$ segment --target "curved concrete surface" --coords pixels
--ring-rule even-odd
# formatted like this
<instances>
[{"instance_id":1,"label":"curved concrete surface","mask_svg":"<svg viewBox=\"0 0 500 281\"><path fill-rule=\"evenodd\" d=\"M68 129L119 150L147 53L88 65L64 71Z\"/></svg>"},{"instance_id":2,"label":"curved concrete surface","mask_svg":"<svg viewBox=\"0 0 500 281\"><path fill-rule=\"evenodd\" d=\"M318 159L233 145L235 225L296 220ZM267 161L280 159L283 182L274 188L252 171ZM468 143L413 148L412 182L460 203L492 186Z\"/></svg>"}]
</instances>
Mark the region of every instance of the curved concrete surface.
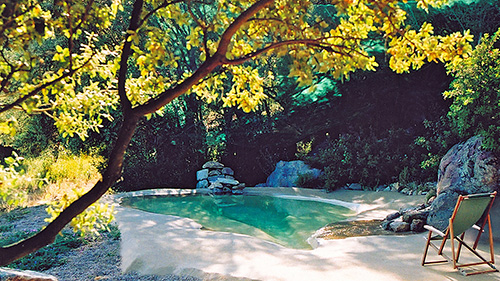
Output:
<instances>
[{"instance_id":1,"label":"curved concrete surface","mask_svg":"<svg viewBox=\"0 0 500 281\"><path fill-rule=\"evenodd\" d=\"M420 262L425 241L422 234L399 236L382 236L356 237L339 240L318 240L318 246L313 250L300 250L290 249L252 237L243 235L202 230L200 225L189 219L150 213L118 206L116 217L122 235L121 250L123 271L134 271L144 274L184 274L200 277L215 276L230 276L255 280L282 280L286 281L323 280L384 280L500 280L500 274L496 273L465 278L447 264L422 267ZM388 213L403 207L415 205L423 201L422 196L407 196L391 192L336 191L330 194L317 190L271 188L250 188L248 192L285 194L340 200L358 204L358 219L382 218ZM213 277L208 280L217 280ZM495 257L500 261L500 256Z\"/></svg>"}]
</instances>

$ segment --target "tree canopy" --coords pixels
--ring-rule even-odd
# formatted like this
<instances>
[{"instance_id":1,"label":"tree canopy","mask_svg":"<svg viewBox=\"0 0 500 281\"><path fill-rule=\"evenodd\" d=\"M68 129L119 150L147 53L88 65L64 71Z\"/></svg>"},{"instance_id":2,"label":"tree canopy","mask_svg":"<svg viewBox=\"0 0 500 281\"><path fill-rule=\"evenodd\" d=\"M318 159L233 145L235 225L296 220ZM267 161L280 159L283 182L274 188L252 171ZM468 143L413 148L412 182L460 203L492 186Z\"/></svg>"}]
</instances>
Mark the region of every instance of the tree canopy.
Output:
<instances>
[{"instance_id":1,"label":"tree canopy","mask_svg":"<svg viewBox=\"0 0 500 281\"><path fill-rule=\"evenodd\" d=\"M374 70L378 65L370 51L385 45L392 69L399 73L419 68L427 61L441 61L456 65L470 52L472 36L466 32L435 36L431 23L424 23L418 31L405 24L406 12L400 7L402 2L393 0L275 0L221 1L173 0L87 0L83 1L63 0L54 1L34 0L4 1L0 3L0 82L2 123L0 127L4 133L14 133L9 111L17 109L33 114L43 113L53 118L60 133L69 136L77 135L83 139L87 138L89 130L99 131L105 119L112 119L111 110L121 111L120 129L113 143L102 178L91 190L69 205L44 229L32 237L12 245L0 248L0 265L4 265L52 242L59 231L76 216L96 201L120 178L124 155L140 119L155 113L181 95L191 93L198 95L207 102L220 101L226 106L236 106L247 112L254 110L266 97L265 85L274 74L257 67L273 59L286 58L290 60L289 76L300 85L310 85L317 74L328 73L337 78L345 77L357 70ZM433 5L444 5L444 0L419 0L416 5L424 10ZM335 17L322 16L327 12Z\"/></svg>"}]
</instances>

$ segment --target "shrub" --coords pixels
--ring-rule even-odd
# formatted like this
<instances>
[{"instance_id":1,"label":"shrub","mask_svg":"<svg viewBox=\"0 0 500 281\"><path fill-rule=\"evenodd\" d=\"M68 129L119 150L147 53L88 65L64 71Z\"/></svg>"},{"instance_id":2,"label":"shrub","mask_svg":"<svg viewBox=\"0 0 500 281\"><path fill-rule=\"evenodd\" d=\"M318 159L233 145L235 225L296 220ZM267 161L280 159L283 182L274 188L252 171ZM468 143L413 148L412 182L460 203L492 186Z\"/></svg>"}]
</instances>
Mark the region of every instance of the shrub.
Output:
<instances>
[{"instance_id":1,"label":"shrub","mask_svg":"<svg viewBox=\"0 0 500 281\"><path fill-rule=\"evenodd\" d=\"M324 182L323 177L317 177L311 172L305 172L307 173L300 174L294 184L298 187L307 188L319 188L323 186L324 186Z\"/></svg>"},{"instance_id":2,"label":"shrub","mask_svg":"<svg viewBox=\"0 0 500 281\"><path fill-rule=\"evenodd\" d=\"M49 182L53 182L54 183L66 181L81 182L86 182L94 179L100 174L98 169L104 162L104 158L101 156L97 156L85 154L74 155L64 151L58 154L57 159L47 167L46 175Z\"/></svg>"},{"instance_id":3,"label":"shrub","mask_svg":"<svg viewBox=\"0 0 500 281\"><path fill-rule=\"evenodd\" d=\"M349 183L359 183L367 187L375 187L381 184L388 184L399 180L408 183L414 181L426 181L425 173L419 165L422 160L425 151L414 144L413 136L403 129L389 130L381 134L377 135L372 132L366 132L360 131L356 133L344 134L335 139L329 139L324 143L310 156L305 159L312 166L323 170L324 187L331 190L337 189Z\"/></svg>"},{"instance_id":4,"label":"shrub","mask_svg":"<svg viewBox=\"0 0 500 281\"><path fill-rule=\"evenodd\" d=\"M493 151L500 152L500 124L498 120L500 119L500 105L498 102L500 98L500 50L494 46L500 35L500 28L491 38L486 33L480 43L472 52L469 58L465 59L459 63L449 65L448 70L452 73L455 78L451 85L451 89L444 93L445 97L453 99L453 103L450 108L448 115L451 119L454 129L458 132L461 137L467 138L479 134L486 138L482 144L486 148Z\"/></svg>"}]
</instances>

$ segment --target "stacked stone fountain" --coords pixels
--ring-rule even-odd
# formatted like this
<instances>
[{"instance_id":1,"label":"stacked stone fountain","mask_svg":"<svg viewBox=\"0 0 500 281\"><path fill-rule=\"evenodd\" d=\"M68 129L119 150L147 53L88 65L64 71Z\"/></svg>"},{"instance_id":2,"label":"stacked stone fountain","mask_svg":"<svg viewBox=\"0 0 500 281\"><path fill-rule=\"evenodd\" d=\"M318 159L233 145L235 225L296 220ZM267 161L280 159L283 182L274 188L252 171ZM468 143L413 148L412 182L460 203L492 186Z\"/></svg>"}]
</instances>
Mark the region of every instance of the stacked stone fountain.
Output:
<instances>
[{"instance_id":1,"label":"stacked stone fountain","mask_svg":"<svg viewBox=\"0 0 500 281\"><path fill-rule=\"evenodd\" d=\"M208 192L216 195L227 194L243 194L243 189L245 188L245 184L240 182L234 178L234 171L230 167L226 167L221 163L214 161L209 161L203 165L201 170L197 171L197 182L196 189L203 190L208 190Z\"/></svg>"}]
</instances>

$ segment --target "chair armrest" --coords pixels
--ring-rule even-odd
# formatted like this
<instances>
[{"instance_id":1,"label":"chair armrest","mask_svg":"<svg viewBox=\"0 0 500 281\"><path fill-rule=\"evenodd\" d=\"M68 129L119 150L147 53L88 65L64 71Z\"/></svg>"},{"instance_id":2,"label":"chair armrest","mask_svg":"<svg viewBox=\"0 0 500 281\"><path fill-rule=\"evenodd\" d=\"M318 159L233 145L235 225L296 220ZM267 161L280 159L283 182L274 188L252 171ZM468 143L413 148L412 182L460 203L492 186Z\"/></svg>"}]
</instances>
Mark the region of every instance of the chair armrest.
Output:
<instances>
[{"instance_id":1,"label":"chair armrest","mask_svg":"<svg viewBox=\"0 0 500 281\"><path fill-rule=\"evenodd\" d=\"M424 228L432 232L435 232L441 236L444 237L446 236L445 233L444 233L441 231L432 226L428 225L424 225Z\"/></svg>"},{"instance_id":2,"label":"chair armrest","mask_svg":"<svg viewBox=\"0 0 500 281\"><path fill-rule=\"evenodd\" d=\"M479 231L484 232L484 229L482 229L477 225L475 224L471 227Z\"/></svg>"}]
</instances>

